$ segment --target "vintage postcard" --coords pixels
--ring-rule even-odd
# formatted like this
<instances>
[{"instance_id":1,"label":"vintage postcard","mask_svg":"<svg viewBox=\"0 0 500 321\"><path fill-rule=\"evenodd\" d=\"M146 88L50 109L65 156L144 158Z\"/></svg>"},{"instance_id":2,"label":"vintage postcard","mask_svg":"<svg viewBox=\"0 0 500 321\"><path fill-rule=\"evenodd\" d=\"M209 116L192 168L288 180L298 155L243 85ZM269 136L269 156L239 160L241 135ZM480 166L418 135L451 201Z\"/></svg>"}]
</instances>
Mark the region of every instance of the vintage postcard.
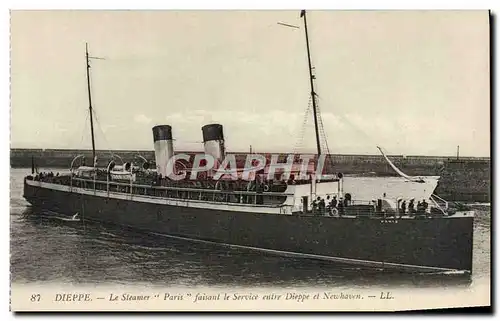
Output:
<instances>
[{"instance_id":1,"label":"vintage postcard","mask_svg":"<svg viewBox=\"0 0 500 321\"><path fill-rule=\"evenodd\" d=\"M154 11L12 10L11 19L10 281L12 311L393 311L463 307L489 307L491 274L490 19L489 11L343 11L339 10L225 11Z\"/></svg>"}]
</instances>

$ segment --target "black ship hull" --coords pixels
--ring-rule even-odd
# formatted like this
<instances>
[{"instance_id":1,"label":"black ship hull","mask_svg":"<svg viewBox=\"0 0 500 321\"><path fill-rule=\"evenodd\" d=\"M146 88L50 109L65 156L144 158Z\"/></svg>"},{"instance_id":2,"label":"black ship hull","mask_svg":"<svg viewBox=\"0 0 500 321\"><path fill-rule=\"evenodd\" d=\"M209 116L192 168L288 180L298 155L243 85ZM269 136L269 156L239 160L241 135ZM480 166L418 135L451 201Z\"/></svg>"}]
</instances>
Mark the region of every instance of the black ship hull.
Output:
<instances>
[{"instance_id":1,"label":"black ship hull","mask_svg":"<svg viewBox=\"0 0 500 321\"><path fill-rule=\"evenodd\" d=\"M473 217L418 219L349 218L256 213L184 206L169 205L140 201L125 197L120 199L38 186L24 181L24 197L32 206L71 216L78 213L81 219L113 224L168 236L203 242L212 242L216 244L262 251L287 256L294 256L332 261L376 268L393 269L415 272L436 272L459 271L472 272L472 247Z\"/></svg>"}]
</instances>

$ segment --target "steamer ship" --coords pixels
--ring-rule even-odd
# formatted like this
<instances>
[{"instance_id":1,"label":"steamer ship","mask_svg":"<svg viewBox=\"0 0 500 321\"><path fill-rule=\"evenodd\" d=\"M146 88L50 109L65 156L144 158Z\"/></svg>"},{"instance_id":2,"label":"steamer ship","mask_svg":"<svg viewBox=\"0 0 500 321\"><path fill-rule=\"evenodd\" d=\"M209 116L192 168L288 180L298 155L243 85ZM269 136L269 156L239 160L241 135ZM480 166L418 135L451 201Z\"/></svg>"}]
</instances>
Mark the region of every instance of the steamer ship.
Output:
<instances>
[{"instance_id":1,"label":"steamer ship","mask_svg":"<svg viewBox=\"0 0 500 321\"><path fill-rule=\"evenodd\" d=\"M139 166L127 161L118 166L112 159L103 167L97 167L90 88L90 57L86 47L87 81L93 157L93 165L85 166L82 155L77 155L70 164L70 173L56 176L37 173L33 163L32 173L24 178L24 198L40 213L47 211L58 213L70 220L103 222L134 229L162 237L168 237L278 255L325 261L384 271L395 271L415 273L472 273L472 246L474 211L453 208L444 200L434 194L438 179L409 177L396 168L385 155L386 159L399 175L397 184L382 186L376 178L371 178L373 187L369 192L362 192L340 173L334 175L317 170L310 175L299 177L295 161L290 175L286 176L278 171L270 178L268 171L273 170L269 163L247 179L229 179L225 176L216 177L213 170L195 174L190 162L172 161L175 156L171 125L159 125L152 128L156 170L145 158ZM202 127L204 153L213 157L219 167L226 156L223 127L219 124L208 124ZM304 23L317 151L316 166L320 162L322 154L319 135L314 72L311 61L306 15L304 10L299 14ZM411 203L412 199L425 200L431 205L426 208L401 207L403 201ZM172 172L187 176L196 175L196 180L169 178L169 167L173 165ZM321 206L322 200L335 198L339 201Z\"/></svg>"}]
</instances>

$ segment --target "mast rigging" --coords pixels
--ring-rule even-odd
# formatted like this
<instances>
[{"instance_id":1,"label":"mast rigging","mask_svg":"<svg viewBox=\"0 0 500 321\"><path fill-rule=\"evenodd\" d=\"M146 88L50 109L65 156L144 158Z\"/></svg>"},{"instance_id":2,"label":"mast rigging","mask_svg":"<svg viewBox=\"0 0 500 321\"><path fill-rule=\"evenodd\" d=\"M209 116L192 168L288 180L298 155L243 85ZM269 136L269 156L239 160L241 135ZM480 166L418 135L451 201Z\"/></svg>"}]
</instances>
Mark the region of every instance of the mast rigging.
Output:
<instances>
[{"instance_id":1,"label":"mast rigging","mask_svg":"<svg viewBox=\"0 0 500 321\"><path fill-rule=\"evenodd\" d=\"M307 52L309 72L311 91L312 102L315 131L317 150L318 156L321 155L321 149L318 124L317 113L316 94L314 88L314 81L315 77L313 74L313 69L311 61L310 52L308 33L307 25L306 10L301 10L300 17L304 19L305 35L306 40Z\"/></svg>"},{"instance_id":2,"label":"mast rigging","mask_svg":"<svg viewBox=\"0 0 500 321\"><path fill-rule=\"evenodd\" d=\"M91 94L90 71L90 59L95 59L104 60L104 58L99 57L89 56L88 47L88 43L86 43L86 68L87 82L88 100L89 104L90 126L91 130L92 152L92 161L94 166L96 166L95 139L93 121L93 114L92 99Z\"/></svg>"},{"instance_id":3,"label":"mast rigging","mask_svg":"<svg viewBox=\"0 0 500 321\"><path fill-rule=\"evenodd\" d=\"M88 49L88 45L86 42L86 70L87 80L88 100L89 104L90 124L91 130L92 152L92 158L93 166L95 166L96 159L95 146L94 130L93 125L93 119L92 100L91 96L90 75L90 65Z\"/></svg>"}]
</instances>

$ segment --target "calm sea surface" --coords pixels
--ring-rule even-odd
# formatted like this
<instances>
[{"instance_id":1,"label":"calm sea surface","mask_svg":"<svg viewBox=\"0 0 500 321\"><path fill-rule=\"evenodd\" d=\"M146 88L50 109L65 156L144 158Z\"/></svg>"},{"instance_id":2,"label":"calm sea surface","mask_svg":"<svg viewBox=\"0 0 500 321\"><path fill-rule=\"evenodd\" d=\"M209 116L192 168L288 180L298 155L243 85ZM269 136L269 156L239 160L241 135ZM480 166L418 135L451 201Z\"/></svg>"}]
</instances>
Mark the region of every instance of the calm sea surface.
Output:
<instances>
[{"instance_id":1,"label":"calm sea surface","mask_svg":"<svg viewBox=\"0 0 500 321\"><path fill-rule=\"evenodd\" d=\"M362 288L374 286L386 286L397 288L467 287L474 283L489 284L490 276L490 207L477 206L474 236L474 263L472 276L467 278L451 275L413 276L372 274L355 269L322 262L275 257L235 250L124 231L117 227L77 222L67 222L36 216L22 196L23 176L29 173L29 169L11 169L11 211L10 215L11 231L11 279L13 283L61 283L79 285L97 284L173 286L197 286L226 287L230 286L291 288L316 286L321 287L348 287Z\"/></svg>"}]
</instances>

